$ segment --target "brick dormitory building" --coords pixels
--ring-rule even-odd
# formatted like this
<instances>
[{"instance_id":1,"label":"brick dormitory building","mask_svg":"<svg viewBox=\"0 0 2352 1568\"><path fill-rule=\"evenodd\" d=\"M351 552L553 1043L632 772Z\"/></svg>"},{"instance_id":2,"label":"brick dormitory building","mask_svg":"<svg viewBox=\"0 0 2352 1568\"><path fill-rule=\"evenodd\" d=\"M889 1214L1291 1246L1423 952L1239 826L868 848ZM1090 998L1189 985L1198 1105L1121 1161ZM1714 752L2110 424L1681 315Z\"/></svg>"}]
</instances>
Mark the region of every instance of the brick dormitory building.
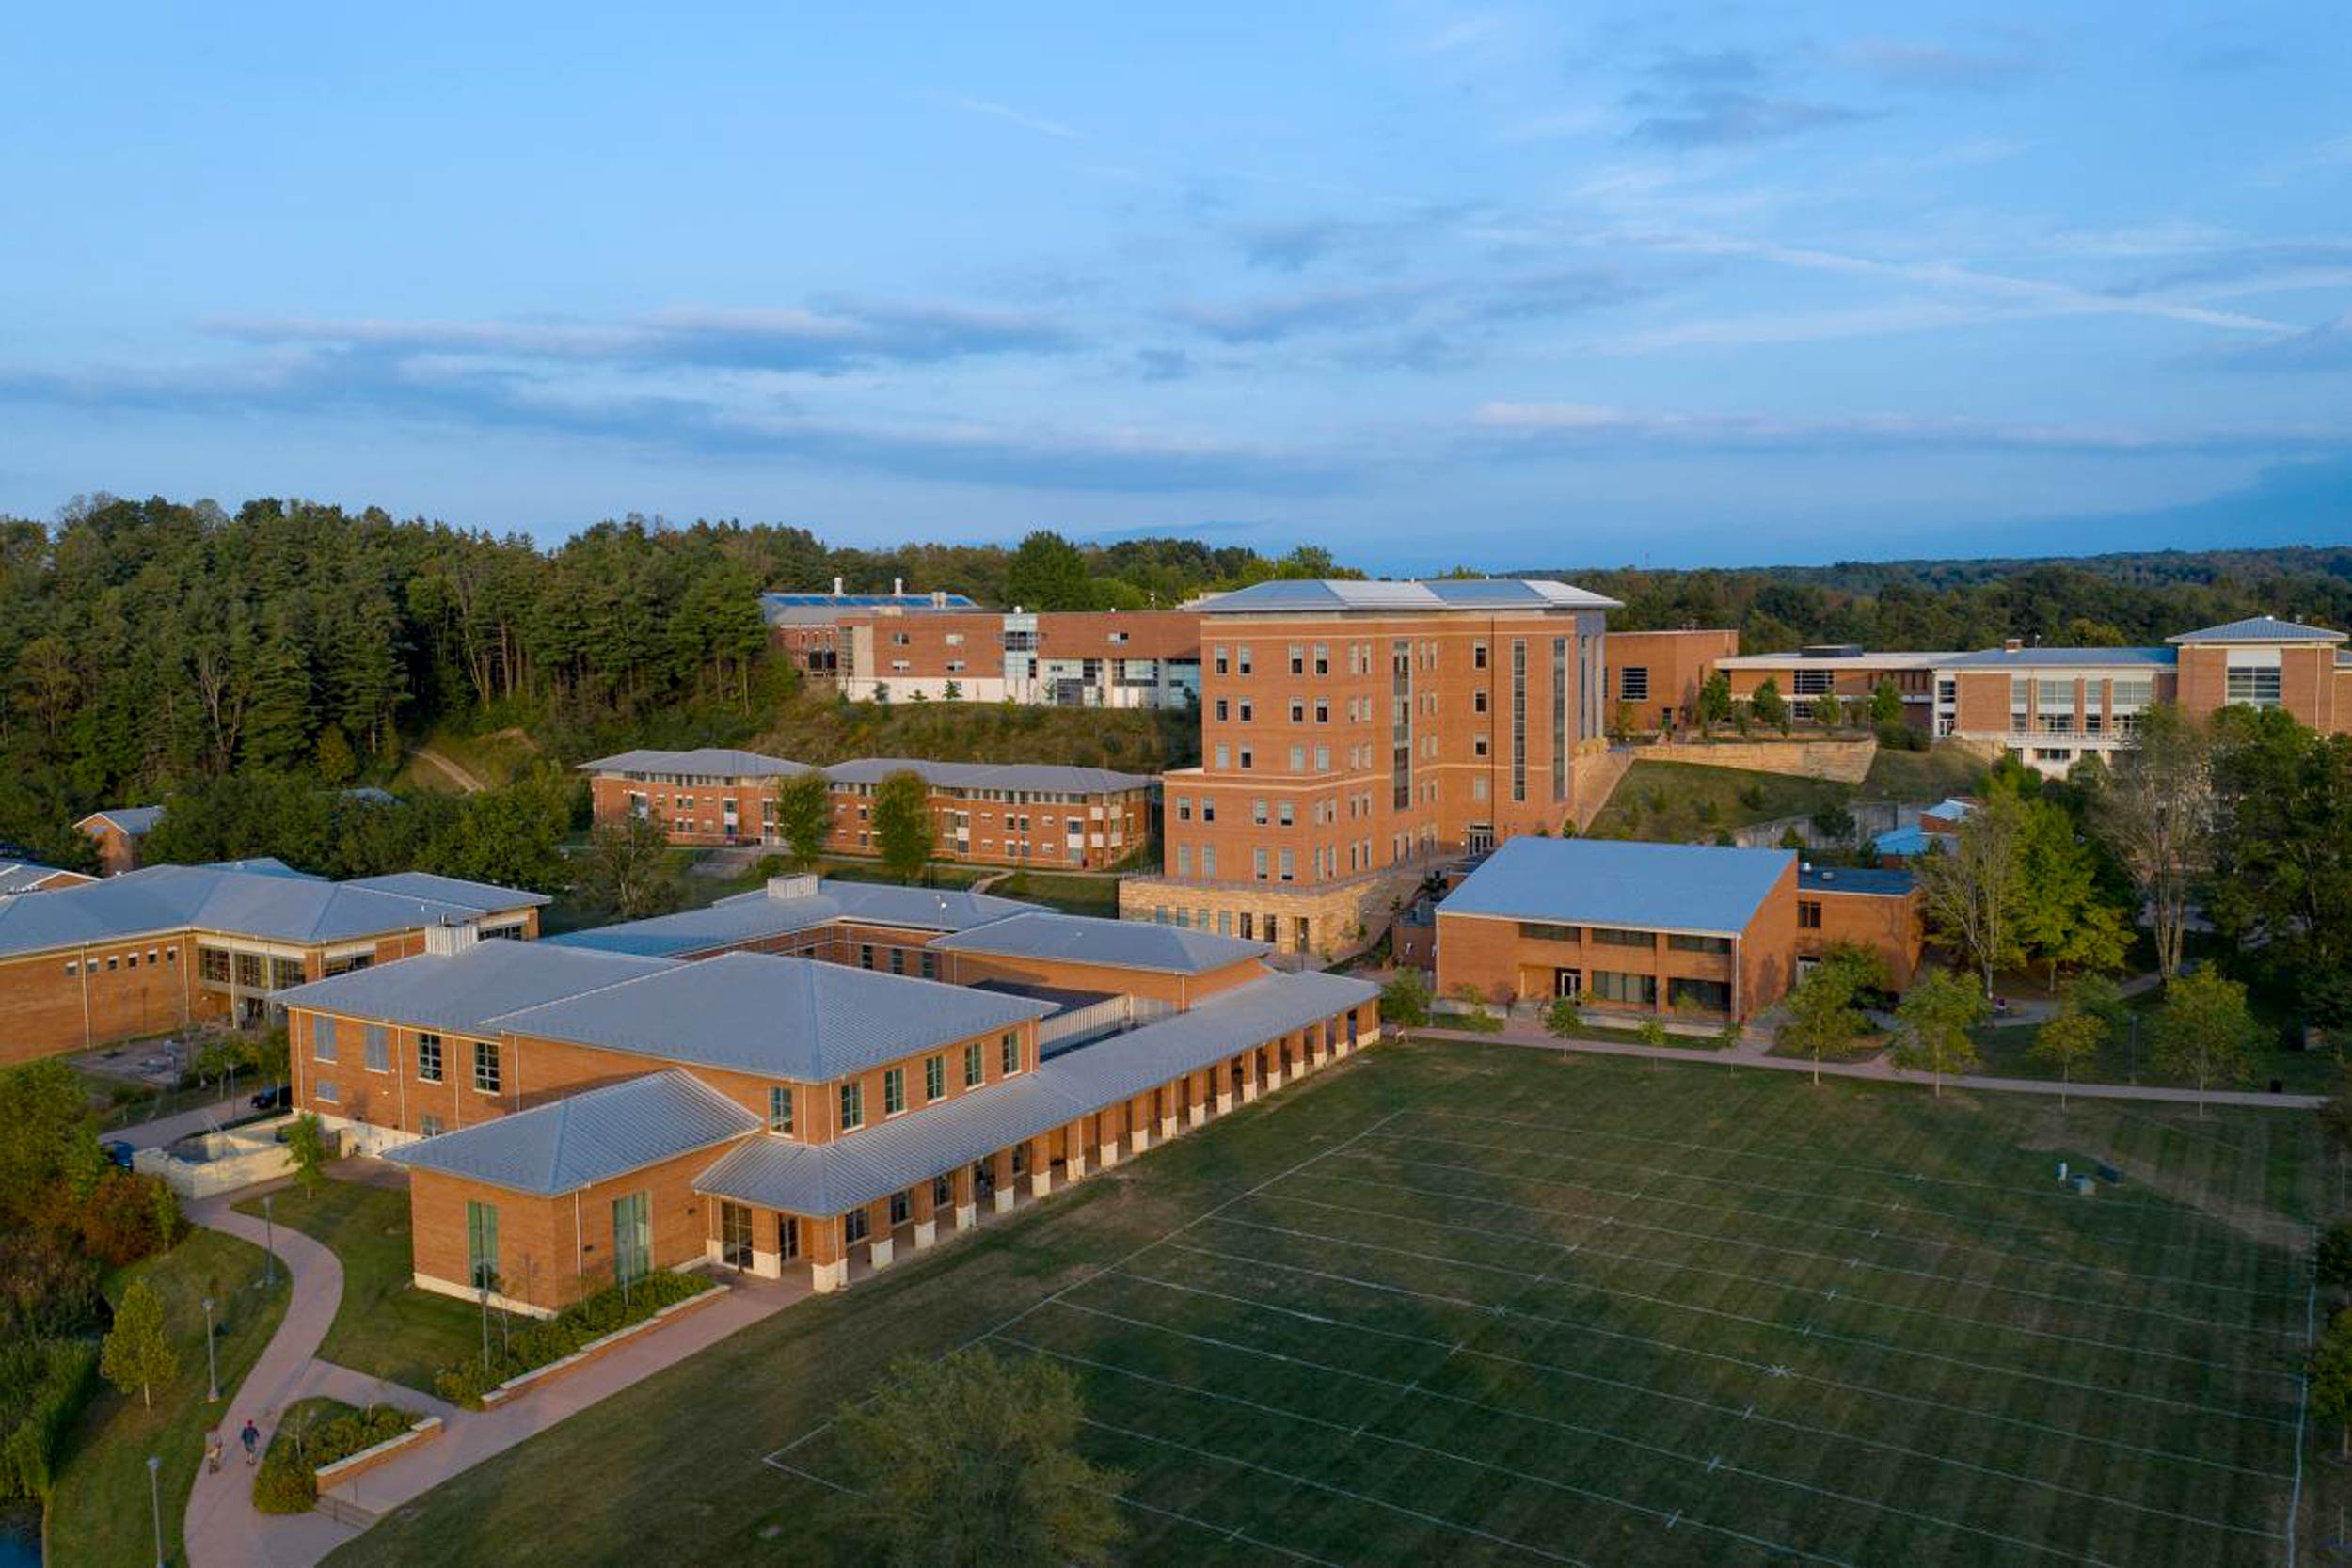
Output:
<instances>
[{"instance_id":1,"label":"brick dormitory building","mask_svg":"<svg viewBox=\"0 0 2352 1568\"><path fill-rule=\"evenodd\" d=\"M706 1260L764 1276L790 1275L820 1291L1166 1140L1377 1038L1376 989L1360 979L1270 970L1263 945L1193 931L1057 914L1001 898L799 877L696 911L530 943L482 942L462 924L429 932L425 955L311 983L287 994L296 1103L410 1172L415 1277L421 1287L544 1313L619 1277Z\"/></svg>"},{"instance_id":2,"label":"brick dormitory building","mask_svg":"<svg viewBox=\"0 0 2352 1568\"><path fill-rule=\"evenodd\" d=\"M264 1018L281 990L312 979L420 952L427 927L462 920L493 936L535 937L542 895L419 872L337 882L295 872L272 860L213 865L155 865L76 885L0 897L0 1064L183 1029L198 1022Z\"/></svg>"},{"instance_id":3,"label":"brick dormitory building","mask_svg":"<svg viewBox=\"0 0 2352 1568\"><path fill-rule=\"evenodd\" d=\"M1151 777L1077 765L942 763L922 759L871 758L823 767L832 796L833 819L825 848L836 854L869 856L877 852L870 818L874 794L884 778L911 771L926 782L938 858L973 863L1078 870L1105 869L1130 857L1151 838ZM813 770L805 764L740 751L705 749L686 752L637 750L581 764L590 783L595 819L602 824L635 816L660 823L673 843L696 846L780 845L775 792L782 780Z\"/></svg>"}]
</instances>

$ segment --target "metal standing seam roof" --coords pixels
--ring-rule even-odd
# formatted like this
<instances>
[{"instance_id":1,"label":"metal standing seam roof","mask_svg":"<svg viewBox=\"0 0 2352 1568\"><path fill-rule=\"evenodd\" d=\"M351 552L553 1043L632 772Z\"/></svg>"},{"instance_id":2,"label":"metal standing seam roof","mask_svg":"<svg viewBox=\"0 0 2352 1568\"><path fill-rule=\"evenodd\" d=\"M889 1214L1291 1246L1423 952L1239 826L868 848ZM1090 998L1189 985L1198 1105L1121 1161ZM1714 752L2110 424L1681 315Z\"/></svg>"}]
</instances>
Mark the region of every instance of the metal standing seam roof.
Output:
<instances>
[{"instance_id":1,"label":"metal standing seam roof","mask_svg":"<svg viewBox=\"0 0 2352 1568\"><path fill-rule=\"evenodd\" d=\"M634 1170L749 1135L763 1125L755 1115L682 1070L667 1069L559 1099L527 1110L391 1148L386 1157L414 1169L452 1175L544 1197L564 1195Z\"/></svg>"},{"instance_id":2,"label":"metal standing seam roof","mask_svg":"<svg viewBox=\"0 0 2352 1568\"><path fill-rule=\"evenodd\" d=\"M1915 888L1915 878L1909 870L1810 867L1800 869L1799 889L1806 891L1889 896L1906 896Z\"/></svg>"},{"instance_id":3,"label":"metal standing seam roof","mask_svg":"<svg viewBox=\"0 0 2352 1568\"><path fill-rule=\"evenodd\" d=\"M106 808L92 813L81 820L86 823L94 819L103 819L129 836L135 837L142 836L152 829L165 814L161 805L133 807Z\"/></svg>"},{"instance_id":4,"label":"metal standing seam roof","mask_svg":"<svg viewBox=\"0 0 2352 1568\"><path fill-rule=\"evenodd\" d=\"M2239 620L2172 636L2167 640L2173 644L2238 643L2344 642L2347 633L2263 615Z\"/></svg>"},{"instance_id":5,"label":"metal standing seam roof","mask_svg":"<svg viewBox=\"0 0 2352 1568\"><path fill-rule=\"evenodd\" d=\"M250 870L223 866L156 865L0 906L0 954L75 946L190 928L304 945L351 941L548 902L541 895L435 877L436 895L326 880L279 868Z\"/></svg>"},{"instance_id":6,"label":"metal standing seam roof","mask_svg":"<svg viewBox=\"0 0 2352 1568\"><path fill-rule=\"evenodd\" d=\"M17 894L40 890L40 884L49 878L68 874L59 868L38 863L0 859L0 895Z\"/></svg>"},{"instance_id":7,"label":"metal standing seam roof","mask_svg":"<svg viewBox=\"0 0 2352 1568\"><path fill-rule=\"evenodd\" d=\"M1736 936L1747 927L1765 899L1798 857L1788 850L1532 836L1510 838L1439 904L1438 914L1484 915L1540 922Z\"/></svg>"},{"instance_id":8,"label":"metal standing seam roof","mask_svg":"<svg viewBox=\"0 0 2352 1568\"><path fill-rule=\"evenodd\" d=\"M588 994L518 1009L485 1021L502 1030L633 1053L661 1059L808 1083L823 1083L926 1050L1047 1016L1053 1009L1044 1004L795 957L738 952L672 966Z\"/></svg>"},{"instance_id":9,"label":"metal standing seam roof","mask_svg":"<svg viewBox=\"0 0 2352 1568\"><path fill-rule=\"evenodd\" d=\"M785 935L838 921L933 931L956 931L1036 910L1035 904L964 891L821 879L818 895L786 898L756 891L724 898L702 909L585 929L545 940L545 945L660 956L678 956Z\"/></svg>"},{"instance_id":10,"label":"metal standing seam roof","mask_svg":"<svg viewBox=\"0 0 2352 1568\"><path fill-rule=\"evenodd\" d=\"M1272 579L1202 599L1195 608L1207 614L1322 612L1436 611L1473 610L1607 610L1622 608L1620 602L1557 580L1531 578L1448 579L1391 581L1339 579Z\"/></svg>"},{"instance_id":11,"label":"metal standing seam roof","mask_svg":"<svg viewBox=\"0 0 2352 1568\"><path fill-rule=\"evenodd\" d=\"M760 778L792 776L811 770L806 764L759 753L725 748L701 748L688 751L633 750L579 764L577 771L602 773L647 772L714 778Z\"/></svg>"},{"instance_id":12,"label":"metal standing seam roof","mask_svg":"<svg viewBox=\"0 0 2352 1568\"><path fill-rule=\"evenodd\" d=\"M2173 667L2176 662L2175 651L2169 647L2137 646L2133 647L2026 647L2013 651L2003 648L1985 649L1952 657L1940 662L1939 668L1973 669L1994 667L2025 669L2041 668L2097 668L2137 666Z\"/></svg>"},{"instance_id":13,"label":"metal standing seam roof","mask_svg":"<svg viewBox=\"0 0 2352 1568\"><path fill-rule=\"evenodd\" d=\"M1097 768L1063 765L965 763L887 757L854 759L826 766L822 770L834 784L876 784L894 773L911 770L937 788L1048 791L1093 795L1145 789L1153 782L1152 777Z\"/></svg>"},{"instance_id":14,"label":"metal standing seam roof","mask_svg":"<svg viewBox=\"0 0 2352 1568\"><path fill-rule=\"evenodd\" d=\"M832 1215L868 1203L1180 1076L1211 1066L1275 1037L1374 999L1378 989L1368 981L1318 972L1270 975L1191 1009L1057 1056L1033 1072L818 1146L758 1136L729 1151L694 1181L696 1191L811 1216Z\"/></svg>"},{"instance_id":15,"label":"metal standing seam roof","mask_svg":"<svg viewBox=\"0 0 2352 1568\"><path fill-rule=\"evenodd\" d=\"M1262 957L1271 951L1269 944L1169 926L1032 911L942 938L931 944L935 950L1053 960L1195 975Z\"/></svg>"},{"instance_id":16,"label":"metal standing seam roof","mask_svg":"<svg viewBox=\"0 0 2352 1568\"><path fill-rule=\"evenodd\" d=\"M1961 650L1921 652L1867 650L1854 655L1811 656L1799 651L1728 657L1712 661L1715 668L1723 670L1768 670L1776 672L1805 669L1850 670L1910 670L1947 664L1970 657Z\"/></svg>"},{"instance_id":17,"label":"metal standing seam roof","mask_svg":"<svg viewBox=\"0 0 2352 1568\"><path fill-rule=\"evenodd\" d=\"M581 995L671 967L671 960L560 946L552 942L484 941L459 954L416 956L310 982L276 993L276 1001L286 1005L402 1025L479 1036L498 1033L490 1021L509 1011Z\"/></svg>"}]
</instances>

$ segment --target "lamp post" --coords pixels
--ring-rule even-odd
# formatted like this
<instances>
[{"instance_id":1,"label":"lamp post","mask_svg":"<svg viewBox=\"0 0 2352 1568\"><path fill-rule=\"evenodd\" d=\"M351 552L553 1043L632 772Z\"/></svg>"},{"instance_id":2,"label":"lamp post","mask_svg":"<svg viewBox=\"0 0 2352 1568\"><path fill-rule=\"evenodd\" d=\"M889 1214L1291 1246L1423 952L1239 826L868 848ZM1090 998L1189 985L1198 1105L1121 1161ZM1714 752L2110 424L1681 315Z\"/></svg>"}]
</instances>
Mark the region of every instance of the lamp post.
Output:
<instances>
[{"instance_id":1,"label":"lamp post","mask_svg":"<svg viewBox=\"0 0 2352 1568\"><path fill-rule=\"evenodd\" d=\"M208 1402L217 1402L220 1398L217 1384L213 1312L215 1307L215 1300L208 1295L202 1301L207 1329L206 1344L208 1368Z\"/></svg>"},{"instance_id":2,"label":"lamp post","mask_svg":"<svg viewBox=\"0 0 2352 1568\"><path fill-rule=\"evenodd\" d=\"M162 1463L159 1456L151 1454L146 1462L151 1482L151 1508L152 1522L155 1561L158 1568L167 1568L164 1548L160 1507L159 1473Z\"/></svg>"}]
</instances>

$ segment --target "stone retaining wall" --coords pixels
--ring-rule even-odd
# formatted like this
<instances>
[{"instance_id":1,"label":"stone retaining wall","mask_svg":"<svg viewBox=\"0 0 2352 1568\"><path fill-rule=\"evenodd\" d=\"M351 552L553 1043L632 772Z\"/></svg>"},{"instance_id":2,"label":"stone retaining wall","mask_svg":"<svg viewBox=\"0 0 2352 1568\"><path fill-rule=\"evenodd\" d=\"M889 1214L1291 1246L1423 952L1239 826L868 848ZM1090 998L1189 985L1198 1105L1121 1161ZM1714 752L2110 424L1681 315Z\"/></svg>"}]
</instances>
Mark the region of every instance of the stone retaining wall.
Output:
<instances>
[{"instance_id":1,"label":"stone retaining wall","mask_svg":"<svg viewBox=\"0 0 2352 1568\"><path fill-rule=\"evenodd\" d=\"M659 1310L655 1315L592 1341L571 1354L519 1374L485 1393L481 1402L485 1410L494 1408L546 1383L578 1370L628 1341L636 1335L662 1326L677 1318L723 1299L730 1288L715 1281L709 1289Z\"/></svg>"},{"instance_id":2,"label":"stone retaining wall","mask_svg":"<svg viewBox=\"0 0 2352 1568\"><path fill-rule=\"evenodd\" d=\"M339 1485L347 1483L388 1462L413 1447L437 1439L444 1433L441 1418L429 1416L417 1420L407 1432L318 1468L316 1474L316 1489L323 1497Z\"/></svg>"},{"instance_id":3,"label":"stone retaining wall","mask_svg":"<svg viewBox=\"0 0 2352 1568\"><path fill-rule=\"evenodd\" d=\"M1679 763L1827 779L1847 784L1859 784L1868 772L1879 745L1873 736L1850 739L1678 741L1634 749L1632 759Z\"/></svg>"}]
</instances>

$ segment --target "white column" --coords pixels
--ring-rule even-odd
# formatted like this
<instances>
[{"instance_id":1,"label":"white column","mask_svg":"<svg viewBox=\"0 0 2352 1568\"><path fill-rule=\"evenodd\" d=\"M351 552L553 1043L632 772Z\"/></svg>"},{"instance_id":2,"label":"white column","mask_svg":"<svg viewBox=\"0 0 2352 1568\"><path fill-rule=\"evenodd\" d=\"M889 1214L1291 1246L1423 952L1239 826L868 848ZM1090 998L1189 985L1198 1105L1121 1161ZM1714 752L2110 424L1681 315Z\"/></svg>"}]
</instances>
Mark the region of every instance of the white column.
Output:
<instances>
[{"instance_id":1,"label":"white column","mask_svg":"<svg viewBox=\"0 0 2352 1568\"><path fill-rule=\"evenodd\" d=\"M1047 1196L1051 1190L1052 1180L1050 1170L1041 1168L1031 1173L1029 1179L1032 1197L1041 1198Z\"/></svg>"},{"instance_id":2,"label":"white column","mask_svg":"<svg viewBox=\"0 0 2352 1568\"><path fill-rule=\"evenodd\" d=\"M1065 1182L1073 1183L1084 1179L1089 1172L1084 1151L1073 1148L1065 1158Z\"/></svg>"},{"instance_id":3,"label":"white column","mask_svg":"<svg viewBox=\"0 0 2352 1568\"><path fill-rule=\"evenodd\" d=\"M1152 1133L1143 1126L1135 1126L1130 1129L1129 1135L1130 1152L1138 1155L1149 1148Z\"/></svg>"},{"instance_id":4,"label":"white column","mask_svg":"<svg viewBox=\"0 0 2352 1568\"><path fill-rule=\"evenodd\" d=\"M869 1261L872 1268L878 1272L888 1267L892 1261L894 1251L894 1243L892 1237L885 1236L874 1239L869 1247Z\"/></svg>"},{"instance_id":5,"label":"white column","mask_svg":"<svg viewBox=\"0 0 2352 1568\"><path fill-rule=\"evenodd\" d=\"M913 1245L915 1250L922 1250L933 1246L936 1237L936 1220L927 1220L916 1223L913 1228Z\"/></svg>"},{"instance_id":6,"label":"white column","mask_svg":"<svg viewBox=\"0 0 2352 1568\"><path fill-rule=\"evenodd\" d=\"M965 1204L956 1208L954 1212L956 1228L960 1231L972 1229L977 1226L977 1204Z\"/></svg>"},{"instance_id":7,"label":"white column","mask_svg":"<svg viewBox=\"0 0 2352 1568\"><path fill-rule=\"evenodd\" d=\"M1233 1097L1231 1088L1220 1090L1216 1097L1216 1109L1219 1116L1229 1114L1232 1108Z\"/></svg>"},{"instance_id":8,"label":"white column","mask_svg":"<svg viewBox=\"0 0 2352 1568\"><path fill-rule=\"evenodd\" d=\"M993 1196L993 1207L995 1212L1000 1213L1009 1212L1014 1208L1015 1196L1013 1190L1009 1186L1001 1186L995 1189Z\"/></svg>"},{"instance_id":9,"label":"white column","mask_svg":"<svg viewBox=\"0 0 2352 1568\"><path fill-rule=\"evenodd\" d=\"M782 1272L781 1254L755 1250L752 1255L751 1272L755 1276L764 1278L779 1278Z\"/></svg>"},{"instance_id":10,"label":"white column","mask_svg":"<svg viewBox=\"0 0 2352 1568\"><path fill-rule=\"evenodd\" d=\"M811 1264L812 1289L818 1293L828 1293L843 1288L848 1282L848 1262L845 1259L833 1263Z\"/></svg>"},{"instance_id":11,"label":"white column","mask_svg":"<svg viewBox=\"0 0 2352 1568\"><path fill-rule=\"evenodd\" d=\"M1171 1114L1162 1118L1159 1125L1158 1135L1162 1142L1170 1141L1178 1135L1180 1128L1177 1117Z\"/></svg>"}]
</instances>

